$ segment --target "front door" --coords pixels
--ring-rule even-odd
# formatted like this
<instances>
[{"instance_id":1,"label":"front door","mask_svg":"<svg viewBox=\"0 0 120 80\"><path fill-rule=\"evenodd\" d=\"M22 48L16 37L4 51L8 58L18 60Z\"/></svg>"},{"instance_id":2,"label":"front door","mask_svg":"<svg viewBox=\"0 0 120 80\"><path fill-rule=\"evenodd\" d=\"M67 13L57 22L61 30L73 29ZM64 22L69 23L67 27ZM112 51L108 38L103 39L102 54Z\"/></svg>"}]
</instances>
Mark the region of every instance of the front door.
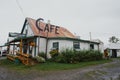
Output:
<instances>
[{"instance_id":1,"label":"front door","mask_svg":"<svg viewBox=\"0 0 120 80\"><path fill-rule=\"evenodd\" d=\"M114 49L112 51L112 57L115 58L117 57L117 51L118 50Z\"/></svg>"}]
</instances>

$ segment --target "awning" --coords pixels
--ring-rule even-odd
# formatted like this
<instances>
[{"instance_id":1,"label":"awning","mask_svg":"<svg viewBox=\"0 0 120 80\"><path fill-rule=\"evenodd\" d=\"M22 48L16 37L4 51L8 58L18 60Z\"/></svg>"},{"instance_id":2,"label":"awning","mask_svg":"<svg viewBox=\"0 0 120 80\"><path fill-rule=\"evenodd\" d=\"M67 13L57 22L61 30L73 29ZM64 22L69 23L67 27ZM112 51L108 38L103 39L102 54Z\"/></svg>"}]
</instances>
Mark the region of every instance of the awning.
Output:
<instances>
[{"instance_id":1,"label":"awning","mask_svg":"<svg viewBox=\"0 0 120 80\"><path fill-rule=\"evenodd\" d=\"M21 36L17 37L10 41L5 44L9 44L15 42L20 42L21 39L24 40L35 38L35 36Z\"/></svg>"}]
</instances>

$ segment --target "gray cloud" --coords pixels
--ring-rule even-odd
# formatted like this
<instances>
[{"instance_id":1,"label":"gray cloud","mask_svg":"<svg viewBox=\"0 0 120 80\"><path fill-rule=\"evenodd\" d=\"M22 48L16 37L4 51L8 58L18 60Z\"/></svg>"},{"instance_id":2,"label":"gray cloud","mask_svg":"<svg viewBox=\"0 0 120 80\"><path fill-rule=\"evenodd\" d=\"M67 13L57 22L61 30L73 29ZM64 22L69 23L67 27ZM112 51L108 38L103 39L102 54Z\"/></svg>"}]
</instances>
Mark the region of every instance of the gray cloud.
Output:
<instances>
[{"instance_id":1,"label":"gray cloud","mask_svg":"<svg viewBox=\"0 0 120 80\"><path fill-rule=\"evenodd\" d=\"M59 25L64 27L71 31L71 32L81 36L81 38L85 39L89 39L89 32L92 32L92 37L95 38L99 38L105 42L107 42L108 37L114 35L119 37L120 23L120 0L18 0L23 10L25 16L24 18L22 13L18 7L16 0L0 0L0 10L1 32L0 37L2 41L0 43L6 42L5 41L7 37L9 31L10 32L20 32L21 29L25 18L26 17L29 17L36 19L40 17L44 18L46 23L48 19L50 19L52 24ZM104 41L103 39L104 36ZM107 35L106 33L107 31Z\"/></svg>"}]
</instances>

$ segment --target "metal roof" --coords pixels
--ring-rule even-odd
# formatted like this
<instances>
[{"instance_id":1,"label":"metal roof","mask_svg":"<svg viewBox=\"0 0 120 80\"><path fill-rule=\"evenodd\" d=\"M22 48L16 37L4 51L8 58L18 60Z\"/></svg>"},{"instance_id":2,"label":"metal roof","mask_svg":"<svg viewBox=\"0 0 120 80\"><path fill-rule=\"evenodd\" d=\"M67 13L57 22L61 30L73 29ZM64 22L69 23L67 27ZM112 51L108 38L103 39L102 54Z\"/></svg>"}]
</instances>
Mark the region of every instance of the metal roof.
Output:
<instances>
[{"instance_id":1,"label":"metal roof","mask_svg":"<svg viewBox=\"0 0 120 80\"><path fill-rule=\"evenodd\" d=\"M120 43L111 43L107 45L107 48L112 49L120 49Z\"/></svg>"},{"instance_id":2,"label":"metal roof","mask_svg":"<svg viewBox=\"0 0 120 80\"><path fill-rule=\"evenodd\" d=\"M31 18L26 18L26 20L24 24L25 27L26 22L27 24L27 21L30 26L35 36L40 36L45 37L49 36L47 37L64 37L75 38L75 36L69 31L65 28L60 26L59 27L57 30L58 30L58 34L55 34L54 29L55 31L54 27L57 27L55 25L49 24L47 25L51 26L52 25L53 27L52 26L53 30L52 28L53 31L52 32L48 32L48 33L45 31L44 31L47 24L48 23L40 22L40 28L44 30L43 31L39 31L35 24L36 20L35 20ZM23 26L23 28L21 34L23 32L24 28ZM49 27L49 29L50 29L50 28Z\"/></svg>"}]
</instances>

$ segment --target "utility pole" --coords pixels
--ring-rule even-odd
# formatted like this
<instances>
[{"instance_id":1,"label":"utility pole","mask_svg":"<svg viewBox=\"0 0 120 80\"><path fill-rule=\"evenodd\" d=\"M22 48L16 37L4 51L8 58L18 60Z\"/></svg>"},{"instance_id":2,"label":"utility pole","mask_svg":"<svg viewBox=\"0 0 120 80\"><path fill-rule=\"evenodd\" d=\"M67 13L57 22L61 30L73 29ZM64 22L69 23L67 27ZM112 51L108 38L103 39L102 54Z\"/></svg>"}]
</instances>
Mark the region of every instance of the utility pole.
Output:
<instances>
[{"instance_id":1,"label":"utility pole","mask_svg":"<svg viewBox=\"0 0 120 80\"><path fill-rule=\"evenodd\" d=\"M46 61L47 59L47 53L48 47L47 49L48 45L48 31L45 33L47 33L46 36L46 47L45 56ZM47 24L48 22L48 26L50 26L50 20L48 20Z\"/></svg>"},{"instance_id":2,"label":"utility pole","mask_svg":"<svg viewBox=\"0 0 120 80\"><path fill-rule=\"evenodd\" d=\"M40 27L40 21L44 21L44 19L40 18L36 20L36 27L37 27L39 31L38 44L38 53L41 51L39 50L40 48L40 31L42 31Z\"/></svg>"},{"instance_id":3,"label":"utility pole","mask_svg":"<svg viewBox=\"0 0 120 80\"><path fill-rule=\"evenodd\" d=\"M90 42L89 45L91 51L91 32L89 32L90 40Z\"/></svg>"},{"instance_id":4,"label":"utility pole","mask_svg":"<svg viewBox=\"0 0 120 80\"><path fill-rule=\"evenodd\" d=\"M40 49L39 51L40 47L40 31L39 29L39 33L38 42L38 55L40 51ZM38 23L38 26L40 26L40 20Z\"/></svg>"},{"instance_id":5,"label":"utility pole","mask_svg":"<svg viewBox=\"0 0 120 80\"><path fill-rule=\"evenodd\" d=\"M90 40L91 41L92 40L91 33L92 32L89 32Z\"/></svg>"}]
</instances>

